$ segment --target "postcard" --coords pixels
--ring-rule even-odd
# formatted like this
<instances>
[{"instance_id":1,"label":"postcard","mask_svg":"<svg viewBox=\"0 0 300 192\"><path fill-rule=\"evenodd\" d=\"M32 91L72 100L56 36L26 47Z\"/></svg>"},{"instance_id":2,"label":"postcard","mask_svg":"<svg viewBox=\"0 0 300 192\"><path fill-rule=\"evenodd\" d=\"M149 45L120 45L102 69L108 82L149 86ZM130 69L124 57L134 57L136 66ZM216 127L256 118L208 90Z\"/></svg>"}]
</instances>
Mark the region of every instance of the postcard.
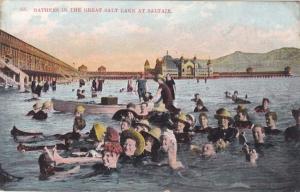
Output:
<instances>
[{"instance_id":1,"label":"postcard","mask_svg":"<svg viewBox=\"0 0 300 192\"><path fill-rule=\"evenodd\" d=\"M59 1L39 0L0 0L0 181L0 189L11 191L158 191L166 192L185 191L300 191L299 179L300 103L300 5L299 1L103 1L85 0L81 1L65 0Z\"/></svg>"}]
</instances>

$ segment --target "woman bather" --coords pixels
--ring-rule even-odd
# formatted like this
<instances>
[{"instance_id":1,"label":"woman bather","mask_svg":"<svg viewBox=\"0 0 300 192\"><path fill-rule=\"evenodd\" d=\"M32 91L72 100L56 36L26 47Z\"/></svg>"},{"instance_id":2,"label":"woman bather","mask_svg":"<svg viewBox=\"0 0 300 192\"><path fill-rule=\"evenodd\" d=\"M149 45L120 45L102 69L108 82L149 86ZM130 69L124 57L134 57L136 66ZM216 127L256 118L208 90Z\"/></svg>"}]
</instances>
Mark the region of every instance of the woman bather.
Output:
<instances>
[{"instance_id":1,"label":"woman bather","mask_svg":"<svg viewBox=\"0 0 300 192\"><path fill-rule=\"evenodd\" d=\"M152 128L149 132L142 131L141 133L143 136L145 140L145 148L143 152L139 157L140 161L149 161L158 162L159 160L159 150L161 145L160 142L161 132L160 128L154 127L156 128Z\"/></svg>"},{"instance_id":2,"label":"woman bather","mask_svg":"<svg viewBox=\"0 0 300 192\"><path fill-rule=\"evenodd\" d=\"M128 129L130 130L123 131L121 135L121 144L123 148L123 152L120 157L120 163L133 164L139 163L138 162L138 156L142 154L144 151L145 145L145 141L143 136L138 132L132 129Z\"/></svg>"},{"instance_id":3,"label":"woman bather","mask_svg":"<svg viewBox=\"0 0 300 192\"><path fill-rule=\"evenodd\" d=\"M39 111L42 109L42 105L41 102L37 101L39 102L36 102L33 106L33 110L29 111L26 115L27 116L33 116Z\"/></svg>"},{"instance_id":4,"label":"woman bather","mask_svg":"<svg viewBox=\"0 0 300 192\"><path fill-rule=\"evenodd\" d=\"M38 111L38 112L34 114L32 118L38 120L46 120L48 117L48 113L52 108L52 103L51 101L47 101L43 103L42 108L42 109Z\"/></svg>"},{"instance_id":5,"label":"woman bather","mask_svg":"<svg viewBox=\"0 0 300 192\"><path fill-rule=\"evenodd\" d=\"M196 107L194 108L194 112L208 112L208 110L204 105L202 100L200 98L196 103Z\"/></svg>"},{"instance_id":6,"label":"woman bather","mask_svg":"<svg viewBox=\"0 0 300 192\"><path fill-rule=\"evenodd\" d=\"M193 114L187 114L186 117L187 122L191 125L190 126L189 130L191 130L191 132L194 128L196 123L196 120Z\"/></svg>"},{"instance_id":7,"label":"woman bather","mask_svg":"<svg viewBox=\"0 0 300 192\"><path fill-rule=\"evenodd\" d=\"M151 129L149 122L150 121L144 120L140 120L140 121L133 124L133 128L138 132L144 131L145 132L149 132Z\"/></svg>"}]
</instances>

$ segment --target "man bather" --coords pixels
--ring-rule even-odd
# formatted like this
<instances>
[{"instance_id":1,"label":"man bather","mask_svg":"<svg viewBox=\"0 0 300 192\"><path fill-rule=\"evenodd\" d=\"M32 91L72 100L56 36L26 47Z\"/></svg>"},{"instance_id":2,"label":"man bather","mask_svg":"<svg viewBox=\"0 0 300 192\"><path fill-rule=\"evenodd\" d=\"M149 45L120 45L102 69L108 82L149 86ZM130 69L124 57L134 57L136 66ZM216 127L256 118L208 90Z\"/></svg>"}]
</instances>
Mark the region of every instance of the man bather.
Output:
<instances>
[{"instance_id":1,"label":"man bather","mask_svg":"<svg viewBox=\"0 0 300 192\"><path fill-rule=\"evenodd\" d=\"M142 73L138 80L136 80L137 88L137 92L138 92L140 103L142 100L142 99L147 91L147 81L144 77L144 73L143 75Z\"/></svg>"},{"instance_id":2,"label":"man bather","mask_svg":"<svg viewBox=\"0 0 300 192\"><path fill-rule=\"evenodd\" d=\"M284 133L285 135L285 140L288 141L294 141L298 142L300 139L300 108L296 110L292 110L292 114L296 122L296 125L293 126L286 129Z\"/></svg>"},{"instance_id":3,"label":"man bather","mask_svg":"<svg viewBox=\"0 0 300 192\"><path fill-rule=\"evenodd\" d=\"M163 104L164 104L166 109L170 112L175 114L179 114L180 110L181 109L176 108L173 104L173 98L171 92L169 88L166 84L165 82L165 78L160 74L158 74L154 80L159 84L159 86L157 90L157 93L155 97L158 102L161 100L162 100Z\"/></svg>"},{"instance_id":4,"label":"man bather","mask_svg":"<svg viewBox=\"0 0 300 192\"><path fill-rule=\"evenodd\" d=\"M273 135L277 135L282 133L282 131L276 128L277 116L276 112L267 112L265 115L266 123L267 127L264 127L264 132L267 134Z\"/></svg>"},{"instance_id":5,"label":"man bather","mask_svg":"<svg viewBox=\"0 0 300 192\"><path fill-rule=\"evenodd\" d=\"M208 134L212 129L208 124L208 118L206 113L200 112L202 113L200 113L198 118L199 122L200 125L194 127L193 132L197 133Z\"/></svg>"},{"instance_id":6,"label":"man bather","mask_svg":"<svg viewBox=\"0 0 300 192\"><path fill-rule=\"evenodd\" d=\"M213 142L217 142L219 139L223 139L226 142L232 142L238 137L239 133L237 129L235 128L230 127L230 123L232 120L230 113L224 108L221 108L216 111L215 117L218 121L218 128L215 128L211 130L208 136L208 140Z\"/></svg>"},{"instance_id":7,"label":"man bather","mask_svg":"<svg viewBox=\"0 0 300 192\"><path fill-rule=\"evenodd\" d=\"M235 120L234 127L238 129L252 129L254 125L253 124L249 119L249 116L246 108L239 108L241 109L237 109L237 115L235 116Z\"/></svg>"}]
</instances>

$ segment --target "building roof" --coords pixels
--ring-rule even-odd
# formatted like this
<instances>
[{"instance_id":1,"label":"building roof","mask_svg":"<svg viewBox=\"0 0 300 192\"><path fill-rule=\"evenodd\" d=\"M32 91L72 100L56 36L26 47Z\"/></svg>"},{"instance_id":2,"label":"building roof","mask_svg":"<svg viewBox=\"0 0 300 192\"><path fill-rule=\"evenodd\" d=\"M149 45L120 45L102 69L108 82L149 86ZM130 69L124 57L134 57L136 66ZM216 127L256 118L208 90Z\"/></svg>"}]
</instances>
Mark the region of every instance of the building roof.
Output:
<instances>
[{"instance_id":1,"label":"building roof","mask_svg":"<svg viewBox=\"0 0 300 192\"><path fill-rule=\"evenodd\" d=\"M166 67L166 68L171 69L178 69L179 64L178 60L179 61L178 59L174 59L169 55L165 55L162 59L163 62Z\"/></svg>"},{"instance_id":2,"label":"building roof","mask_svg":"<svg viewBox=\"0 0 300 192\"><path fill-rule=\"evenodd\" d=\"M207 68L207 61L203 60L198 60L198 58L195 62L198 64L198 68L200 69Z\"/></svg>"},{"instance_id":3,"label":"building roof","mask_svg":"<svg viewBox=\"0 0 300 192\"><path fill-rule=\"evenodd\" d=\"M106 69L106 67L105 66L101 66L97 69Z\"/></svg>"}]
</instances>

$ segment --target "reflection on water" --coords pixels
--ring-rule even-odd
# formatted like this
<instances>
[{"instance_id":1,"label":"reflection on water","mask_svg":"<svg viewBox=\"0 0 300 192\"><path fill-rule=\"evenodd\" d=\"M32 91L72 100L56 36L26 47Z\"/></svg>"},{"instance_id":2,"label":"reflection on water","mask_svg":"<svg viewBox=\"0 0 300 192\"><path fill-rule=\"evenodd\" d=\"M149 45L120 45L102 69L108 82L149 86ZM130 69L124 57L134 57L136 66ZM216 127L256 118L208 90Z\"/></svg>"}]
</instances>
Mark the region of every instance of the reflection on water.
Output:
<instances>
[{"instance_id":1,"label":"reflection on water","mask_svg":"<svg viewBox=\"0 0 300 192\"><path fill-rule=\"evenodd\" d=\"M218 153L216 158L207 160L202 159L186 150L187 146L181 146L178 152L179 158L187 168L184 172L173 172L167 167L149 167L139 168L128 166L122 168L119 174L107 177L101 176L85 179L79 179L79 177L91 171L90 166L83 166L79 174L59 181L38 181L39 170L37 159L40 152L19 153L16 149L17 145L10 136L10 129L15 125L26 131L41 131L47 134L62 133L72 130L73 114L54 113L44 122L35 121L24 115L32 108L33 102L24 102L31 94L21 94L14 90L0 90L0 103L1 107L0 114L0 160L3 168L12 174L25 177L21 182L9 183L0 188L7 190L61 190L76 191L80 190L105 191L162 191L168 189L172 191L290 191L300 191L300 153L299 144L293 143L289 144L285 143L282 135L267 137L265 141L275 146L264 150L264 155L259 158L256 168L250 165L240 151L241 146L234 144L225 152ZM192 112L194 108L194 103L190 101L195 92L199 92L205 104L209 110L209 121L211 126L216 126L216 122L213 117L215 110L220 107L226 107L233 113L236 106L229 100L224 98L224 92L238 90L241 97L247 94L251 104L247 105L250 110L250 115L253 121L265 125L264 116L253 113L254 107L261 103L262 97L268 97L271 102L271 110L277 112L279 117L278 128L282 130L294 124L290 109L300 107L300 93L299 78L274 78L272 79L228 79L210 80L204 85L204 81L197 84L195 80L176 80L176 105L186 112ZM119 103L138 102L138 96L133 93L119 93L119 89L126 86L126 81L107 81L104 85L104 91L100 96L114 95L119 97ZM56 93L51 91L42 95L42 101L53 97L62 99L75 100L76 91L72 92L72 88L76 90L78 85L74 83L69 85L58 85ZM95 121L101 121L119 128L118 122L112 121L110 116L104 115L86 116L87 124L86 132ZM207 140L204 136L198 135L194 140L194 144L201 144ZM149 80L150 92L155 93L157 86L154 81ZM90 94L89 83L85 88L88 96ZM252 142L252 133L247 133L248 140ZM100 102L100 97L95 101ZM91 101L90 97L85 101Z\"/></svg>"}]
</instances>

